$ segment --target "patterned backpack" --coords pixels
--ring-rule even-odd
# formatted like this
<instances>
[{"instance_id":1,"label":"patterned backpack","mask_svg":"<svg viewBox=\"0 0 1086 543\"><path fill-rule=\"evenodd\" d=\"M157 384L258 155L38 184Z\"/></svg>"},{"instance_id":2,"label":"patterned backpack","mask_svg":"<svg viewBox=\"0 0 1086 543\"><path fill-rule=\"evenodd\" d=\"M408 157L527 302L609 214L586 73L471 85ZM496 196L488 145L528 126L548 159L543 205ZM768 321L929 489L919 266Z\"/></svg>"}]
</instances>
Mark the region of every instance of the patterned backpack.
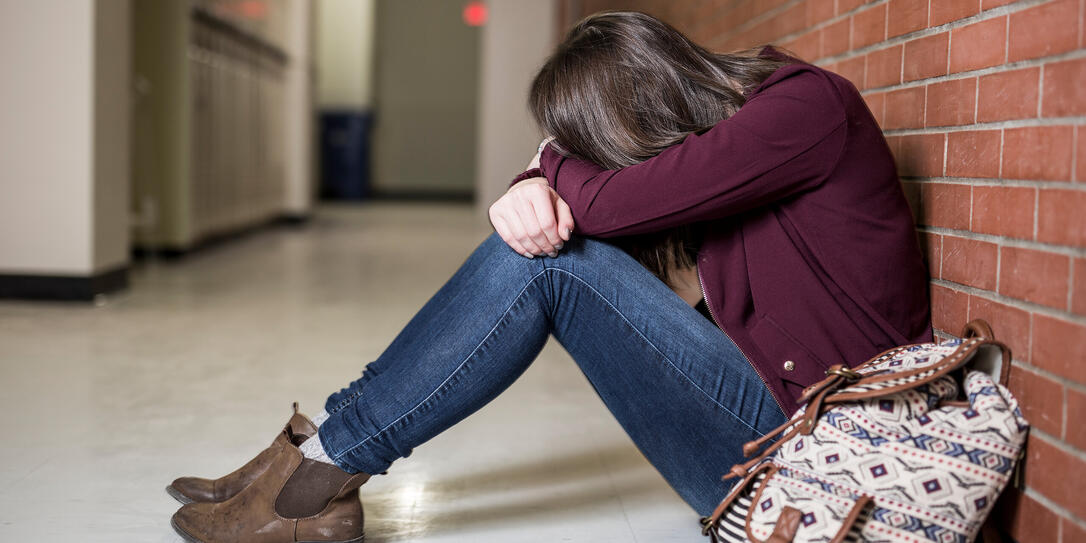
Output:
<instances>
[{"instance_id":1,"label":"patterned backpack","mask_svg":"<svg viewBox=\"0 0 1086 543\"><path fill-rule=\"evenodd\" d=\"M1010 365L1010 349L994 340L989 325L979 320L968 323L961 339L893 348L855 368L836 366L827 371L828 378L806 389L802 399L807 404L777 430L744 446L744 455L750 458L777 436L781 437L750 461L734 467L724 478L741 477L714 513L702 520L704 533L715 543L728 542L760 543L870 541L965 543L973 541L999 493L1008 481L1021 454L1028 427L1015 400L1004 386Z\"/></svg>"}]
</instances>

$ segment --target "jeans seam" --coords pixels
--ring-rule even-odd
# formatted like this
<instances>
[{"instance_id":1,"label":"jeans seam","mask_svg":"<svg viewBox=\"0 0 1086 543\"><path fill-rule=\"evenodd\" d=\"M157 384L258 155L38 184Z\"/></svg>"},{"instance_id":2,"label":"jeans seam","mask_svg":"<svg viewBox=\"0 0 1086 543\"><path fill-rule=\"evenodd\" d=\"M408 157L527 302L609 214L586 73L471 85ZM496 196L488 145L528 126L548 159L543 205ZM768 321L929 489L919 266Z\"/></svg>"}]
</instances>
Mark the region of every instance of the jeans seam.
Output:
<instances>
[{"instance_id":1,"label":"jeans seam","mask_svg":"<svg viewBox=\"0 0 1086 543\"><path fill-rule=\"evenodd\" d=\"M450 380L464 368L466 364L478 351L481 346L490 338L531 285L546 272L546 267L528 280L524 286L497 320L493 326L474 348L438 386L422 400L413 407L379 430L365 439L332 457L333 461L336 461L389 430L393 426L419 409L438 393Z\"/></svg>"},{"instance_id":2,"label":"jeans seam","mask_svg":"<svg viewBox=\"0 0 1086 543\"><path fill-rule=\"evenodd\" d=\"M352 393L347 397L341 400L333 410L334 411L329 412L330 415L338 412L342 410L352 403L357 397L361 395L362 391L359 390Z\"/></svg>"},{"instance_id":3,"label":"jeans seam","mask_svg":"<svg viewBox=\"0 0 1086 543\"><path fill-rule=\"evenodd\" d=\"M706 397L711 402L733 417L745 426L760 436L765 435L727 407L720 403L696 383L684 372L630 321L625 316L615 305L589 283L575 274L564 269L552 267L548 269L567 274L582 284L602 300L640 337L655 351L692 386Z\"/></svg>"}]
</instances>

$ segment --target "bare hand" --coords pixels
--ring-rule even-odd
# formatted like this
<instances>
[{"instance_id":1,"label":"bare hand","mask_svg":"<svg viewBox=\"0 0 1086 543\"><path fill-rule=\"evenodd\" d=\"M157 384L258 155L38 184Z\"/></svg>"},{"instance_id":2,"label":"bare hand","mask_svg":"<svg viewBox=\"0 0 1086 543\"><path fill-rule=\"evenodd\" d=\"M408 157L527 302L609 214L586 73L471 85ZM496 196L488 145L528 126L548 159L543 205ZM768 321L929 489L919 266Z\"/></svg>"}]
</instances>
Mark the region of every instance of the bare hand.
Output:
<instances>
[{"instance_id":1,"label":"bare hand","mask_svg":"<svg viewBox=\"0 0 1086 543\"><path fill-rule=\"evenodd\" d=\"M513 250L528 258L544 255L555 257L565 242L569 240L574 226L573 218L569 207L547 183L546 178L538 177L521 181L514 185L488 209L490 220L496 231Z\"/></svg>"}]
</instances>

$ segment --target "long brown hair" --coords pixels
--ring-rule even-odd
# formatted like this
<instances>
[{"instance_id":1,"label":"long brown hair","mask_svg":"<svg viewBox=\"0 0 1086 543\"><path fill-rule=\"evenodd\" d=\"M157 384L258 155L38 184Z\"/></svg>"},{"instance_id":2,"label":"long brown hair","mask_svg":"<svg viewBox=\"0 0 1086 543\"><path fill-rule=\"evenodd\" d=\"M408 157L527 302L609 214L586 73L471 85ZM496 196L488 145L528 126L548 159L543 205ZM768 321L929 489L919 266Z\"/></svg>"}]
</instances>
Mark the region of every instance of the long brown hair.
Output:
<instances>
[{"instance_id":1,"label":"long brown hair","mask_svg":"<svg viewBox=\"0 0 1086 543\"><path fill-rule=\"evenodd\" d=\"M561 153L585 159L610 170L637 164L682 141L689 134L703 132L735 113L745 102L745 94L785 63L749 51L737 54L717 54L700 47L671 26L647 14L636 12L599 12L580 21L571 30L536 75L529 94L529 108L543 132L555 137L554 144ZM665 283L671 284L670 269L694 267L699 239L692 225L615 241Z\"/></svg>"}]
</instances>

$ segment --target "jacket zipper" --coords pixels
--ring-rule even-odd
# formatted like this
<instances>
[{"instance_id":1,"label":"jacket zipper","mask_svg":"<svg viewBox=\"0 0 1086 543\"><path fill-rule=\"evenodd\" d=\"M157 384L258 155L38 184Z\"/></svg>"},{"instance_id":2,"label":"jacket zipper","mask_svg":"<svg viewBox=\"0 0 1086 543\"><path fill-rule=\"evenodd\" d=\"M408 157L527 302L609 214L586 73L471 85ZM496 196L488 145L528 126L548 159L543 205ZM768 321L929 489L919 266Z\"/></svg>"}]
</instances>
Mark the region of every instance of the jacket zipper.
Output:
<instances>
[{"instance_id":1,"label":"jacket zipper","mask_svg":"<svg viewBox=\"0 0 1086 543\"><path fill-rule=\"evenodd\" d=\"M761 371L754 362L754 361L742 348L739 344L735 342L716 318L712 308L702 276L700 269L700 259L696 265L696 269L700 287L706 307L708 310L712 321L740 351L762 381L770 395L781 410L787 417L788 415L774 393Z\"/></svg>"}]
</instances>

